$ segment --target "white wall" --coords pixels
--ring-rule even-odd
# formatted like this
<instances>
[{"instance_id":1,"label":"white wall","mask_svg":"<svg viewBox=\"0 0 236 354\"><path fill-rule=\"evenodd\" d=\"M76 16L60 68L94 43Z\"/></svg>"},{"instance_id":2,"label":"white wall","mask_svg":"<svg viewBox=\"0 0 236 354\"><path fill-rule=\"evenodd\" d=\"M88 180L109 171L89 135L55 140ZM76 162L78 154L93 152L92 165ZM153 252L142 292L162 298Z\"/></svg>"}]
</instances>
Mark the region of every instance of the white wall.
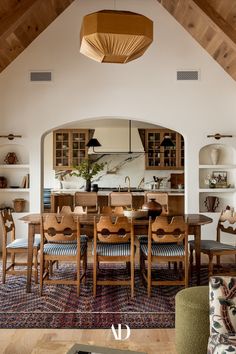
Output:
<instances>
[{"instance_id":1,"label":"white wall","mask_svg":"<svg viewBox=\"0 0 236 354\"><path fill-rule=\"evenodd\" d=\"M110 0L81 0L75 2L55 21L0 75L1 109L1 133L12 132L22 134L30 153L31 174L32 186L34 191L31 195L31 211L38 211L40 207L40 183L41 179L40 168L41 138L43 133L68 122L97 117L126 117L164 126L182 133L185 138L186 156L186 212L198 212L198 152L201 147L210 142L206 135L212 133L231 133L236 135L235 117L236 113L236 97L235 82L223 70L159 4L156 0L117 0L115 8L139 12L154 20L154 42L141 58L125 65L113 64L100 64L79 54L79 33L82 19L85 14L106 8L112 8L113 4ZM49 84L29 83L29 70L53 70L53 82ZM176 69L201 69L201 78L199 82L176 82ZM235 138L227 141L236 146Z\"/></svg>"}]
</instances>

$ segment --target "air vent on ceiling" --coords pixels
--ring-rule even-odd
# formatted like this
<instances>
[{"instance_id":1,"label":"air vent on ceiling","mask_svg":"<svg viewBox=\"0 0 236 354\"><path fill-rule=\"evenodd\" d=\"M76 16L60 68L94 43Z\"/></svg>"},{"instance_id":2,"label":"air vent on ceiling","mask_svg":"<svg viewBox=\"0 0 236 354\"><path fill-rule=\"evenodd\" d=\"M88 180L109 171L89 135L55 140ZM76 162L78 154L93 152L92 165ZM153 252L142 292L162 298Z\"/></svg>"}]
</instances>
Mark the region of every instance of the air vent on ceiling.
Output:
<instances>
[{"instance_id":1,"label":"air vent on ceiling","mask_svg":"<svg viewBox=\"0 0 236 354\"><path fill-rule=\"evenodd\" d=\"M30 72L30 81L37 82L48 82L52 81L52 73L49 71L45 72L43 71L39 72L35 71L31 71L33 72Z\"/></svg>"},{"instance_id":2,"label":"air vent on ceiling","mask_svg":"<svg viewBox=\"0 0 236 354\"><path fill-rule=\"evenodd\" d=\"M199 80L199 71L195 70L180 70L178 71L177 72L177 81L195 81Z\"/></svg>"}]
</instances>

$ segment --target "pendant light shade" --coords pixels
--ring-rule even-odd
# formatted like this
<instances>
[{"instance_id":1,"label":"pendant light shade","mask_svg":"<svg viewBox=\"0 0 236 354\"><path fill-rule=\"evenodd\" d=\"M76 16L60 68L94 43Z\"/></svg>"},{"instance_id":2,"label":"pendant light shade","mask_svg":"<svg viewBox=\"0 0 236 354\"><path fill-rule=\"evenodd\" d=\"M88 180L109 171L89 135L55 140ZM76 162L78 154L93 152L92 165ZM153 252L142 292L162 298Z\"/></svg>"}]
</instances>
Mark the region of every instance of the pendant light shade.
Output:
<instances>
[{"instance_id":1,"label":"pendant light shade","mask_svg":"<svg viewBox=\"0 0 236 354\"><path fill-rule=\"evenodd\" d=\"M169 135L165 135L167 136L164 136L164 138L160 145L161 147L172 148L170 147L175 147L175 145L171 139Z\"/></svg>"},{"instance_id":2,"label":"pendant light shade","mask_svg":"<svg viewBox=\"0 0 236 354\"><path fill-rule=\"evenodd\" d=\"M142 56L153 40L153 22L143 15L126 11L104 10L84 16L80 33L81 43L80 52L86 56L98 62L111 63L126 63Z\"/></svg>"}]
</instances>

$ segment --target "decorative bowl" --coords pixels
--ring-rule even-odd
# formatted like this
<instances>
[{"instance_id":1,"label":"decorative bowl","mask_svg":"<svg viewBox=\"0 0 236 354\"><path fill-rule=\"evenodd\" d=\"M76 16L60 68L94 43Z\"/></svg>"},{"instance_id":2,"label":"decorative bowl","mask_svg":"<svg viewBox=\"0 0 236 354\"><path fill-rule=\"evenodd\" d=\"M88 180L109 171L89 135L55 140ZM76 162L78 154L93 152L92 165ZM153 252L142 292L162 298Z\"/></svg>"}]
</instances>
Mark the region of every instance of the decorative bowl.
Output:
<instances>
[{"instance_id":1,"label":"decorative bowl","mask_svg":"<svg viewBox=\"0 0 236 354\"><path fill-rule=\"evenodd\" d=\"M137 210L124 210L124 216L132 218L136 218L147 217L148 215L148 211L146 210L139 209Z\"/></svg>"}]
</instances>

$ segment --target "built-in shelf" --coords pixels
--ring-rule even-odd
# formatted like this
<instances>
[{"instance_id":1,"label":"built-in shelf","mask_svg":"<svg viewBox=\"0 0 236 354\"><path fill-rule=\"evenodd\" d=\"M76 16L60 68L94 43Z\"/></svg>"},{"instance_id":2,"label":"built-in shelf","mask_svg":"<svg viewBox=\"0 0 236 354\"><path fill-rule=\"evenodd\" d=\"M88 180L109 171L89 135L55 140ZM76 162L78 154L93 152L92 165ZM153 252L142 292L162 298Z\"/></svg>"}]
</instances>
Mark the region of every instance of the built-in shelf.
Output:
<instances>
[{"instance_id":1,"label":"built-in shelf","mask_svg":"<svg viewBox=\"0 0 236 354\"><path fill-rule=\"evenodd\" d=\"M213 213L208 209L212 207L205 205L207 198L212 198L216 197L217 207L213 208L215 210L214 214L217 214L228 206L235 208L236 206L236 163L235 165L236 157L236 152L234 148L228 145L218 143L216 144L210 144L203 147L202 148L199 153L199 211L206 213ZM209 188L205 182L209 180L211 177L216 179L216 184L217 182L218 173L220 176L226 170L226 179L225 183L224 188ZM218 150L217 164L213 164L212 158L215 156L211 153L215 151L213 150ZM231 188L227 188L228 185Z\"/></svg>"},{"instance_id":2,"label":"built-in shelf","mask_svg":"<svg viewBox=\"0 0 236 354\"><path fill-rule=\"evenodd\" d=\"M8 192L17 193L28 192L31 190L28 188L1 188L0 191L3 192Z\"/></svg>"},{"instance_id":3,"label":"built-in shelf","mask_svg":"<svg viewBox=\"0 0 236 354\"><path fill-rule=\"evenodd\" d=\"M211 164L207 165L207 164L205 165L199 165L199 168L202 169L217 169L215 170L222 169L232 169L236 168L236 165L235 164L229 165L230 164L214 165L209 165Z\"/></svg>"},{"instance_id":4,"label":"built-in shelf","mask_svg":"<svg viewBox=\"0 0 236 354\"><path fill-rule=\"evenodd\" d=\"M20 169L25 169L23 168L28 169L30 167L29 164L0 164L0 169L15 169L19 168Z\"/></svg>"},{"instance_id":5,"label":"built-in shelf","mask_svg":"<svg viewBox=\"0 0 236 354\"><path fill-rule=\"evenodd\" d=\"M201 188L200 187L199 192L205 192L220 193L229 193L236 192L236 188Z\"/></svg>"}]
</instances>

